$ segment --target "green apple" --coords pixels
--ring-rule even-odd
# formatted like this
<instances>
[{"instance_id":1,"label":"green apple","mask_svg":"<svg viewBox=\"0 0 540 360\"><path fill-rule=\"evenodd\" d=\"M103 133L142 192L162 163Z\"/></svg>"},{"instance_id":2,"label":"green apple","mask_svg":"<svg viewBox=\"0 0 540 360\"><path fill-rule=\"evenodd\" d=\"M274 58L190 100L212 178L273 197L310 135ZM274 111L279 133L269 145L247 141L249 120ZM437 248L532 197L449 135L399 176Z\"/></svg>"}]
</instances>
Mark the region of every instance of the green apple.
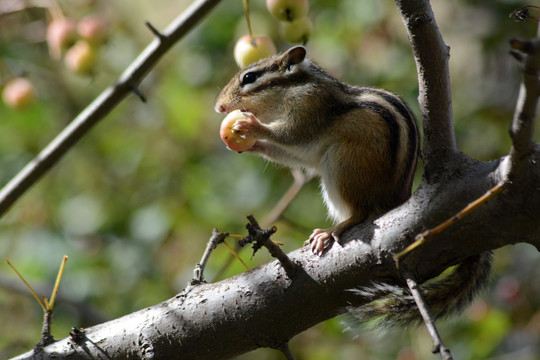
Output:
<instances>
[{"instance_id":1,"label":"green apple","mask_svg":"<svg viewBox=\"0 0 540 360\"><path fill-rule=\"evenodd\" d=\"M247 150L255 144L256 140L254 136L243 134L240 132L233 129L235 123L238 120L247 118L245 114L240 110L234 110L227 115L222 122L220 128L220 136L223 142L227 145L228 149L235 151L242 152Z\"/></svg>"},{"instance_id":2,"label":"green apple","mask_svg":"<svg viewBox=\"0 0 540 360\"><path fill-rule=\"evenodd\" d=\"M312 32L313 26L311 20L307 16L291 22L282 22L280 28L283 39L288 42L295 43L306 43L309 39Z\"/></svg>"},{"instance_id":3,"label":"green apple","mask_svg":"<svg viewBox=\"0 0 540 360\"><path fill-rule=\"evenodd\" d=\"M281 21L293 21L305 17L309 9L308 0L266 0L266 4L269 11L275 18Z\"/></svg>"},{"instance_id":4,"label":"green apple","mask_svg":"<svg viewBox=\"0 0 540 360\"><path fill-rule=\"evenodd\" d=\"M65 63L68 69L78 74L86 74L90 72L97 61L97 50L93 47L87 42L83 40L79 40L70 48L68 50L65 55Z\"/></svg>"},{"instance_id":5,"label":"green apple","mask_svg":"<svg viewBox=\"0 0 540 360\"><path fill-rule=\"evenodd\" d=\"M276 54L276 48L271 39L265 36L257 36L253 37L246 35L237 40L234 50L234 57L237 64L240 68L242 68L263 58Z\"/></svg>"},{"instance_id":6,"label":"green apple","mask_svg":"<svg viewBox=\"0 0 540 360\"><path fill-rule=\"evenodd\" d=\"M3 90L2 96L5 104L10 107L14 109L19 110L24 108L32 104L35 100L35 89L31 81L26 78L17 77L11 80L7 83Z\"/></svg>"}]
</instances>

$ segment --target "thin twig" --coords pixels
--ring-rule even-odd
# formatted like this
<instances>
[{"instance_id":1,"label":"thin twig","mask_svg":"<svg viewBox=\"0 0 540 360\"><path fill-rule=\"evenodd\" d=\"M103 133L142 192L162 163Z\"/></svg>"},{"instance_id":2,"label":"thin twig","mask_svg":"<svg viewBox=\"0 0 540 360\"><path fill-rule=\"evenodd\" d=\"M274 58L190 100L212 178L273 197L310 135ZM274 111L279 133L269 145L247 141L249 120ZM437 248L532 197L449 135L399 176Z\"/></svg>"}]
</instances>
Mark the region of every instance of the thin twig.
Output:
<instances>
[{"instance_id":1,"label":"thin twig","mask_svg":"<svg viewBox=\"0 0 540 360\"><path fill-rule=\"evenodd\" d=\"M434 346L433 353L440 353L443 360L452 360L452 356L449 348L444 345L436 327L435 322L433 318L428 309L427 305L424 300L420 292L417 284L410 273L406 273L405 277L407 285L414 299L430 335L431 335Z\"/></svg>"},{"instance_id":2,"label":"thin twig","mask_svg":"<svg viewBox=\"0 0 540 360\"><path fill-rule=\"evenodd\" d=\"M48 309L47 305L44 302L37 294L34 290L30 285L19 272L11 263L7 258L5 260L8 265L12 268L22 281L27 287L31 292L35 298L42 308L45 313Z\"/></svg>"},{"instance_id":3,"label":"thin twig","mask_svg":"<svg viewBox=\"0 0 540 360\"><path fill-rule=\"evenodd\" d=\"M157 38L162 39L164 38L164 35L155 27L148 21L146 21L145 24L149 29Z\"/></svg>"},{"instance_id":4,"label":"thin twig","mask_svg":"<svg viewBox=\"0 0 540 360\"><path fill-rule=\"evenodd\" d=\"M67 255L64 255L63 259L61 263L53 289L51 293L51 295L50 300L48 304L48 308L49 310L53 310L55 301L58 291L61 279L62 278L65 267L68 257Z\"/></svg>"},{"instance_id":5,"label":"thin twig","mask_svg":"<svg viewBox=\"0 0 540 360\"><path fill-rule=\"evenodd\" d=\"M142 92L139 87L132 84L130 84L129 87L130 87L132 92L141 100L141 102L145 103L147 102L147 98L146 97Z\"/></svg>"},{"instance_id":6,"label":"thin twig","mask_svg":"<svg viewBox=\"0 0 540 360\"><path fill-rule=\"evenodd\" d=\"M223 233L219 232L217 228L214 228L211 237L208 242L204 253L201 259L200 263L196 264L194 271L194 277L191 283L200 283L204 281L204 277L203 275L204 269L209 259L211 252L216 248L219 243L223 242L228 235L228 233Z\"/></svg>"},{"instance_id":7,"label":"thin twig","mask_svg":"<svg viewBox=\"0 0 540 360\"><path fill-rule=\"evenodd\" d=\"M392 257L396 260L396 265L399 269L399 262L400 258L427 242L429 240L434 236L449 228L468 215L482 206L488 203L492 199L498 195L507 187L508 183L504 181L501 181L483 195L467 205L467 206L454 215L439 225L431 229L425 231L417 235L414 242L403 250Z\"/></svg>"},{"instance_id":8,"label":"thin twig","mask_svg":"<svg viewBox=\"0 0 540 360\"><path fill-rule=\"evenodd\" d=\"M298 269L299 265L291 260L281 249L278 245L271 241L270 236L276 232L277 228L273 226L267 229L262 229L252 214L247 216L249 222L246 226L249 236L240 241L241 246L247 243L253 243L254 253L263 246L267 249L272 257L276 258L281 264L288 276L291 278L295 275Z\"/></svg>"},{"instance_id":9,"label":"thin twig","mask_svg":"<svg viewBox=\"0 0 540 360\"><path fill-rule=\"evenodd\" d=\"M225 241L223 241L223 243L231 252L233 256L239 260L246 269L246 270L250 270L249 266L245 263L235 250Z\"/></svg>"},{"instance_id":10,"label":"thin twig","mask_svg":"<svg viewBox=\"0 0 540 360\"><path fill-rule=\"evenodd\" d=\"M110 112L133 90L133 86L139 84L142 80L168 50L190 30L203 20L201 19L223 0L199 0L194 3L172 22L163 33L163 37L154 39L123 73L115 84L106 89L85 109L54 139L0 191L0 217L14 204L14 202L34 184L74 146L90 129Z\"/></svg>"}]
</instances>

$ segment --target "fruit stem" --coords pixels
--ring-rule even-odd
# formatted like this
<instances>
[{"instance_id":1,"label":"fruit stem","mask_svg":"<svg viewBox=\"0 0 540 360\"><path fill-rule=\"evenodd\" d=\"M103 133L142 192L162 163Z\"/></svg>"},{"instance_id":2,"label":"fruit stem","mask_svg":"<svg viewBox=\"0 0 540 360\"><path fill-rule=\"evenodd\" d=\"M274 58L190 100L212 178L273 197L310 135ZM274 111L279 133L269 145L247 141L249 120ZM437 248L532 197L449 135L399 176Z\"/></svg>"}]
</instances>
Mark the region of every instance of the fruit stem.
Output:
<instances>
[{"instance_id":1,"label":"fruit stem","mask_svg":"<svg viewBox=\"0 0 540 360\"><path fill-rule=\"evenodd\" d=\"M245 13L248 29L249 34L251 39L251 41L254 47L257 47L253 38L253 34L250 20L249 11L249 0L243 0L244 11Z\"/></svg>"}]
</instances>

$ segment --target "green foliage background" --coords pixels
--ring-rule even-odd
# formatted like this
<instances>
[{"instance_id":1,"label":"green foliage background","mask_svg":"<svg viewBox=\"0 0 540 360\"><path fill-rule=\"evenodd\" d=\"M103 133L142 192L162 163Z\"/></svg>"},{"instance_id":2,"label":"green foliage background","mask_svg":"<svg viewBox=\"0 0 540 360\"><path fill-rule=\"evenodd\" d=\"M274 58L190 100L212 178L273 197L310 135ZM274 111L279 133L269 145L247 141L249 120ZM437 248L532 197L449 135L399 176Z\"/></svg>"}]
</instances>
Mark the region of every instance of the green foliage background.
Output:
<instances>
[{"instance_id":1,"label":"green foliage background","mask_svg":"<svg viewBox=\"0 0 540 360\"><path fill-rule=\"evenodd\" d=\"M236 39L247 32L240 0L224 1L202 24L171 51L140 86L149 99L145 105L132 95L97 126L0 220L0 256L9 258L35 288L51 288L63 254L69 256L60 294L83 308L58 300L52 332L57 339L67 336L72 326L86 327L157 303L178 293L192 276L192 270L202 254L213 227L233 233L242 233L248 212L262 220L293 181L288 172L251 155L228 152L217 134L222 116L213 111L215 97L237 70L231 53ZM101 13L112 21L113 35L101 50L99 63L92 77L73 76L60 62L50 59L44 39L47 12L39 7L0 15L0 73L3 80L25 71L38 90L38 103L21 112L0 105L0 184L4 185L124 69L153 38L143 23L147 20L162 29L189 4L185 1L158 0L59 1L66 15L77 20L89 12ZM536 32L536 20L516 24L507 15L523 3L509 0L458 1L434 0L433 5L444 38L451 48L451 68L456 134L461 151L486 162L504 155L509 149L508 129L517 95L520 77L518 65L508 54L508 39L519 36L530 37ZM307 48L310 55L337 77L351 83L388 88L402 95L418 114L416 71L404 27L393 2L368 0L311 0L310 15L315 31ZM539 255L529 246L521 245L496 251L497 269L491 289L459 319L442 323L440 331L457 359L537 359L540 355L540 278ZM293 339L290 345L298 359L432 359L430 338L424 329L399 330L379 337L357 329L346 333L338 318L318 325ZM0 358L10 357L31 348L39 339L42 311L28 293L12 288L19 281L6 264L0 267ZM328 225L316 182L310 182L279 220L276 240L283 241L286 252L298 248L313 228ZM251 0L254 33L271 35L281 51L291 46L279 40L277 24L265 9L263 0ZM237 261L220 273L231 254L223 247L213 253L206 275L208 280L219 280L245 271ZM263 348L237 359L282 359L282 354ZM248 249L239 253L252 268L270 260L263 251L252 258ZM9 1L0 5L4 12Z\"/></svg>"}]
</instances>

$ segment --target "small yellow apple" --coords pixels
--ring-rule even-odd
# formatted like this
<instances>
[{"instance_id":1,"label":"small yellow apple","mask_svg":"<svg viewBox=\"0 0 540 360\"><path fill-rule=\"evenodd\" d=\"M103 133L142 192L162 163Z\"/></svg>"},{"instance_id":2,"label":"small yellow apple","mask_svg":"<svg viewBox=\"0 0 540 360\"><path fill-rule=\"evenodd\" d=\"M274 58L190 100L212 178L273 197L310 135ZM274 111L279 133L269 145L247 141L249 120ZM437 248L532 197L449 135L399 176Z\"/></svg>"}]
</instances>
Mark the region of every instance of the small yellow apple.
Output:
<instances>
[{"instance_id":1,"label":"small yellow apple","mask_svg":"<svg viewBox=\"0 0 540 360\"><path fill-rule=\"evenodd\" d=\"M87 42L83 40L79 40L70 48L68 50L65 55L65 63L68 69L78 74L86 74L90 72L95 64L97 60L97 53L96 49Z\"/></svg>"},{"instance_id":2,"label":"small yellow apple","mask_svg":"<svg viewBox=\"0 0 540 360\"><path fill-rule=\"evenodd\" d=\"M234 49L234 57L237 64L240 68L244 67L259 60L270 56L276 54L276 48L271 39L265 36L258 36L252 37L248 35L245 35L238 40Z\"/></svg>"},{"instance_id":3,"label":"small yellow apple","mask_svg":"<svg viewBox=\"0 0 540 360\"><path fill-rule=\"evenodd\" d=\"M220 129L220 136L223 142L227 145L228 149L235 151L242 152L247 150L253 146L256 142L256 138L252 136L243 134L233 129L234 125L236 121L242 119L246 119L247 117L242 111L238 110L234 110L225 117L221 124Z\"/></svg>"},{"instance_id":4,"label":"small yellow apple","mask_svg":"<svg viewBox=\"0 0 540 360\"><path fill-rule=\"evenodd\" d=\"M2 96L5 104L13 109L20 110L32 104L35 100L35 89L31 81L25 78L20 77L12 79L8 82L3 90Z\"/></svg>"}]
</instances>

